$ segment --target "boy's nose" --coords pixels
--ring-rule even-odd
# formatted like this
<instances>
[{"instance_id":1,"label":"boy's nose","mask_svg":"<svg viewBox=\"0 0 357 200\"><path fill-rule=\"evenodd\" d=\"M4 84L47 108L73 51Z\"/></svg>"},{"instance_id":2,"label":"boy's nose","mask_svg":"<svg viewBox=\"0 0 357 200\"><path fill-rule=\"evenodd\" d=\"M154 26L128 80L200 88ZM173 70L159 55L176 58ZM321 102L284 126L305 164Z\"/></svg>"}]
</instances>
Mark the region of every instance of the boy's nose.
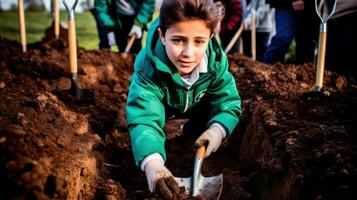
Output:
<instances>
[{"instance_id":1,"label":"boy's nose","mask_svg":"<svg viewBox=\"0 0 357 200\"><path fill-rule=\"evenodd\" d=\"M182 55L186 57L190 57L194 55L194 49L193 45L185 45L185 47L183 49Z\"/></svg>"}]
</instances>

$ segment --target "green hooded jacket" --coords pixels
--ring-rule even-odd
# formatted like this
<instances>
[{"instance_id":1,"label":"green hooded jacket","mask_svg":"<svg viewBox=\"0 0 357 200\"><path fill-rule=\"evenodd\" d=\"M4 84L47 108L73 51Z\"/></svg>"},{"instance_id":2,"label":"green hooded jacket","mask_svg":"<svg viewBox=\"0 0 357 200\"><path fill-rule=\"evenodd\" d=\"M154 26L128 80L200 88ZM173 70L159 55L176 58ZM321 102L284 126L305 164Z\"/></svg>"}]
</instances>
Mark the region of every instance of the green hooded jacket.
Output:
<instances>
[{"instance_id":1,"label":"green hooded jacket","mask_svg":"<svg viewBox=\"0 0 357 200\"><path fill-rule=\"evenodd\" d=\"M212 118L208 122L207 127L216 122L220 123L226 130L227 135L231 134L239 121L241 113L241 101L236 86L234 78L228 70L228 60L214 36L210 41L207 48L208 60L208 68L207 73L200 73L199 79L188 89L186 84L182 80L177 70L167 56L164 46L159 38L157 30L159 22L159 18L153 22L148 32L146 47L140 51L136 58L134 65L134 72L132 76L129 91L126 108L127 124L131 139L132 149L137 167L140 166L141 161L147 156L154 153L159 153L166 161L166 156L164 145L166 137L163 131L165 120L186 112L198 103L204 97L208 99Z\"/></svg>"},{"instance_id":2,"label":"green hooded jacket","mask_svg":"<svg viewBox=\"0 0 357 200\"><path fill-rule=\"evenodd\" d=\"M100 24L109 29L114 29L116 22L121 28L121 24L120 19L117 18L116 15L115 0L95 0L93 12ZM155 0L130 0L130 5L133 7L137 14L136 13L135 23L140 26L142 27L148 23L152 18L153 13L155 8Z\"/></svg>"}]
</instances>

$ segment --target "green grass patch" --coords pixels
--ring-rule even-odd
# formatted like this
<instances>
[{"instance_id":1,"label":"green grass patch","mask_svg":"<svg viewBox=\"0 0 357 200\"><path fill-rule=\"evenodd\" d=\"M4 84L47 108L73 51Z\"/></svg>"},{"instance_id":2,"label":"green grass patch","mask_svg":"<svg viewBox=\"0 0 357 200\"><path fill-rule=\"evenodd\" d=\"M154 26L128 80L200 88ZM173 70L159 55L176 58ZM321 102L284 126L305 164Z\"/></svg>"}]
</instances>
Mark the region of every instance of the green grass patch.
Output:
<instances>
[{"instance_id":1,"label":"green grass patch","mask_svg":"<svg viewBox=\"0 0 357 200\"><path fill-rule=\"evenodd\" d=\"M76 22L76 26L77 38L80 47L84 47L86 49L98 49L98 42L97 31L95 21L91 13L89 12L85 12L83 13L76 13L75 18ZM51 17L49 13L41 12L25 12L25 19L26 29L27 43L32 43L40 41L44 36L46 29L51 26L52 22ZM19 41L19 30L18 13L13 11L11 12L0 12L0 35L8 39L15 40ZM61 22L67 22L67 16L66 12L61 12L60 15Z\"/></svg>"}]
</instances>

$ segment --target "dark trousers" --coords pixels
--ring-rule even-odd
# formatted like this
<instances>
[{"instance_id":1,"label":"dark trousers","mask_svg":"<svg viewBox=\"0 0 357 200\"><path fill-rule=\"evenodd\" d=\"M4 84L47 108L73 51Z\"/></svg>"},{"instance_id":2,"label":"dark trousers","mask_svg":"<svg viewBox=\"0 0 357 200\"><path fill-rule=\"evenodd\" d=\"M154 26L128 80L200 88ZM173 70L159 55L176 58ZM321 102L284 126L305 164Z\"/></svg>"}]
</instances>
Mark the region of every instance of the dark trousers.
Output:
<instances>
[{"instance_id":1,"label":"dark trousers","mask_svg":"<svg viewBox=\"0 0 357 200\"><path fill-rule=\"evenodd\" d=\"M118 14L118 18L121 23L116 29L115 34L116 41L119 51L120 52L124 52L129 38L128 35L134 23L135 16L129 16ZM137 53L140 51L142 47L141 42L142 38L138 38L140 39L135 39L135 40L129 52L132 53Z\"/></svg>"},{"instance_id":2,"label":"dark trousers","mask_svg":"<svg viewBox=\"0 0 357 200\"><path fill-rule=\"evenodd\" d=\"M351 76L351 78L357 80L357 61L356 57L357 47L357 27L355 24L357 17L357 12L334 19L332 19L327 21L327 33L326 56L326 68L337 72Z\"/></svg>"},{"instance_id":3,"label":"dark trousers","mask_svg":"<svg viewBox=\"0 0 357 200\"><path fill-rule=\"evenodd\" d=\"M93 10L92 9L92 13L94 17L96 24L98 36L99 42L98 47L99 45L99 49L108 49L110 48L109 41L107 36L110 31L110 30L107 29L100 23L99 22Z\"/></svg>"},{"instance_id":4,"label":"dark trousers","mask_svg":"<svg viewBox=\"0 0 357 200\"><path fill-rule=\"evenodd\" d=\"M263 62L268 63L283 62L286 54L293 39L295 38L296 46L296 62L297 64L313 62L316 43L319 29L317 16L313 12L311 9L307 11L300 12L296 12L291 9L284 9L278 8L275 10L276 26L276 33L266 51L263 57Z\"/></svg>"},{"instance_id":5,"label":"dark trousers","mask_svg":"<svg viewBox=\"0 0 357 200\"><path fill-rule=\"evenodd\" d=\"M268 45L270 32L256 32L256 60L261 61L263 60L263 56L265 51ZM243 54L250 57L252 56L251 51L251 31L245 31L242 33L243 43Z\"/></svg>"}]
</instances>

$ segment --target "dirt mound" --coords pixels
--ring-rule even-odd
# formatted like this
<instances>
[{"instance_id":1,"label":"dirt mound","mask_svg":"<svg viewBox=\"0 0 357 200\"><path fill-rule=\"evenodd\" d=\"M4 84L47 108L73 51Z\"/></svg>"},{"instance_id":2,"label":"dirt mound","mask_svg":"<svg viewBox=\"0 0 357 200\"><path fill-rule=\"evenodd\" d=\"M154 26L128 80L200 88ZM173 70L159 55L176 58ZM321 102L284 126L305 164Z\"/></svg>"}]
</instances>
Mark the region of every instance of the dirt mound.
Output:
<instances>
[{"instance_id":1,"label":"dirt mound","mask_svg":"<svg viewBox=\"0 0 357 200\"><path fill-rule=\"evenodd\" d=\"M2 153L0 157L0 196L5 199L155 199L157 194L150 194L147 188L145 175L135 166L130 146L130 139L126 129L125 116L125 104L130 77L133 69L134 54L125 59L120 54L107 51L88 51L78 48L79 82L80 88L94 88L96 100L94 104L81 104L56 95L53 91L70 88L68 53L66 40L61 36L60 40L45 39L41 42L29 45L28 52L22 53L19 43L0 38L0 148ZM353 199L357 196L356 192L357 158L356 150L357 110L357 90L347 85L345 77L325 71L325 86L322 93L311 92L314 84L315 67L310 64L300 66L290 65L265 65L240 55L230 56L230 69L235 78L241 95L244 114L234 134L223 142L221 148L204 162L202 171L204 176L224 175L224 183L221 199ZM172 120L167 123L165 130L168 135L166 146L168 157L167 166L176 177L190 177L192 172L194 155L193 142L195 138L180 136L183 120Z\"/></svg>"}]
</instances>

